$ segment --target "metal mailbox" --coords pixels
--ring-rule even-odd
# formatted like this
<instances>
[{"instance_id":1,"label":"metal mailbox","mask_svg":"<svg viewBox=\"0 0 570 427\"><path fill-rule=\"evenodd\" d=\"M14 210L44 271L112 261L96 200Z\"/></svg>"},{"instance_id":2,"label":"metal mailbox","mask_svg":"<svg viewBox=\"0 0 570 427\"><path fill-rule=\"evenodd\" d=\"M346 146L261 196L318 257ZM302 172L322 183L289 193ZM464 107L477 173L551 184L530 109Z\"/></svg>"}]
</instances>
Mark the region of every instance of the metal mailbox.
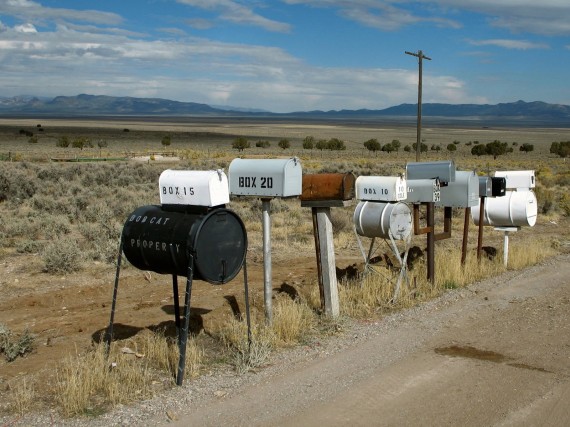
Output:
<instances>
[{"instance_id":1,"label":"metal mailbox","mask_svg":"<svg viewBox=\"0 0 570 427\"><path fill-rule=\"evenodd\" d=\"M169 169L162 172L159 179L160 202L164 206L172 205L199 206L211 207L223 205L229 202L229 191L227 175L221 170L199 171L177 170L171 170Z\"/></svg>"},{"instance_id":2,"label":"metal mailbox","mask_svg":"<svg viewBox=\"0 0 570 427\"><path fill-rule=\"evenodd\" d=\"M350 172L346 173L337 173L307 174L302 176L302 188L301 201L313 201L336 200L346 201L354 198L355 178L353 173Z\"/></svg>"},{"instance_id":3,"label":"metal mailbox","mask_svg":"<svg viewBox=\"0 0 570 427\"><path fill-rule=\"evenodd\" d=\"M204 280L213 284L223 284L233 279L239 272L244 262L247 248L247 236L244 224L234 212L224 208L204 209L199 212L185 212L165 211L161 206L149 205L137 208L128 218L123 228L122 237L124 254L132 265L139 269L152 271L157 273L187 276L190 253L194 259L194 278Z\"/></svg>"},{"instance_id":4,"label":"metal mailbox","mask_svg":"<svg viewBox=\"0 0 570 427\"><path fill-rule=\"evenodd\" d=\"M444 184L455 181L456 169L454 162L450 160L448 161L418 162L411 162L406 165L406 176L407 180L432 179L439 178L440 183Z\"/></svg>"},{"instance_id":5,"label":"metal mailbox","mask_svg":"<svg viewBox=\"0 0 570 427\"><path fill-rule=\"evenodd\" d=\"M487 176L481 176L477 179L479 179L479 197L491 197L492 195L492 181L491 177Z\"/></svg>"},{"instance_id":6,"label":"metal mailbox","mask_svg":"<svg viewBox=\"0 0 570 427\"><path fill-rule=\"evenodd\" d=\"M413 180L407 179L407 195L406 202L411 203L418 203L439 202L441 193L440 188L440 183L438 179L415 179Z\"/></svg>"},{"instance_id":7,"label":"metal mailbox","mask_svg":"<svg viewBox=\"0 0 570 427\"><path fill-rule=\"evenodd\" d=\"M371 238L377 237L386 238L392 237L396 240L403 240L411 234L412 228L412 215L409 207L404 203L399 202L393 203L362 201L356 207L353 217L354 224L358 235Z\"/></svg>"},{"instance_id":8,"label":"metal mailbox","mask_svg":"<svg viewBox=\"0 0 570 427\"><path fill-rule=\"evenodd\" d=\"M502 177L493 177L491 178L492 186L492 197L502 197L506 195L506 178Z\"/></svg>"},{"instance_id":9,"label":"metal mailbox","mask_svg":"<svg viewBox=\"0 0 570 427\"><path fill-rule=\"evenodd\" d=\"M479 179L474 171L457 171L455 177L455 181L449 182L448 186L442 187L440 200L436 202L436 206L451 207L466 208L479 205Z\"/></svg>"},{"instance_id":10,"label":"metal mailbox","mask_svg":"<svg viewBox=\"0 0 570 427\"><path fill-rule=\"evenodd\" d=\"M527 190L525 191L507 191L505 197L490 198L486 201L483 217L483 226L507 227L535 226L537 218L537 200L534 192ZM479 224L480 215L479 210L475 209L472 212L472 217L475 224Z\"/></svg>"},{"instance_id":11,"label":"metal mailbox","mask_svg":"<svg viewBox=\"0 0 570 427\"><path fill-rule=\"evenodd\" d=\"M506 180L506 189L527 190L535 187L535 170L524 170L522 171L495 171L495 177L504 177Z\"/></svg>"},{"instance_id":12,"label":"metal mailbox","mask_svg":"<svg viewBox=\"0 0 570 427\"><path fill-rule=\"evenodd\" d=\"M407 190L406 179L402 177L361 176L356 179L356 197L358 200L371 201L378 201L393 202L406 200L407 196Z\"/></svg>"},{"instance_id":13,"label":"metal mailbox","mask_svg":"<svg viewBox=\"0 0 570 427\"><path fill-rule=\"evenodd\" d=\"M245 159L237 158L230 163L229 170L229 182L230 194L235 195L252 196L256 196L264 198L300 196L302 192L302 168L299 158L279 159Z\"/></svg>"}]
</instances>

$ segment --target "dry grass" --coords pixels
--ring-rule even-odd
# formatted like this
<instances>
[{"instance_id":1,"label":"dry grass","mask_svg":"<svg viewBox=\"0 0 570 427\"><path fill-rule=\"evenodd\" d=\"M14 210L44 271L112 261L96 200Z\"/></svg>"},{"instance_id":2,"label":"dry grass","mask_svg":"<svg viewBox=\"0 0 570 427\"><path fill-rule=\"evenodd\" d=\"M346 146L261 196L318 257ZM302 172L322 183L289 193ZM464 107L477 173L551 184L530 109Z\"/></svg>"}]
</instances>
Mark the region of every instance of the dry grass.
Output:
<instances>
[{"instance_id":1,"label":"dry grass","mask_svg":"<svg viewBox=\"0 0 570 427\"><path fill-rule=\"evenodd\" d=\"M84 354L78 353L70 356L62 362L57 370L57 378L55 388L55 395L62 413L67 416L96 414L108 407L151 397L161 387L173 384L178 362L178 347L172 340L153 332L147 331L134 341L116 342L112 343L108 356L103 342L98 344ZM189 339L187 345L185 375L197 375L203 359L203 351L198 347L193 339Z\"/></svg>"}]
</instances>

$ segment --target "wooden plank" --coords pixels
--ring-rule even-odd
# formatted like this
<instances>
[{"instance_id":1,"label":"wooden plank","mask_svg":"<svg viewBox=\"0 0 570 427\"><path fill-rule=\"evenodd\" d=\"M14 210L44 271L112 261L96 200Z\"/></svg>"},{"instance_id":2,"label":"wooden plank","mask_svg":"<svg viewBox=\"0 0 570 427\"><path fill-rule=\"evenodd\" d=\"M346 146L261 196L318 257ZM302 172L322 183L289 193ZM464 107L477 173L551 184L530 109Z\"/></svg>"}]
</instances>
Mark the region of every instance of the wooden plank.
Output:
<instances>
[{"instance_id":1,"label":"wooden plank","mask_svg":"<svg viewBox=\"0 0 570 427\"><path fill-rule=\"evenodd\" d=\"M325 314L332 317L338 317L340 313L339 305L338 288L336 274L336 268L332 227L330 209L326 207L324 208L314 208L316 211L318 240L319 238L320 257L322 280L324 295Z\"/></svg>"}]
</instances>

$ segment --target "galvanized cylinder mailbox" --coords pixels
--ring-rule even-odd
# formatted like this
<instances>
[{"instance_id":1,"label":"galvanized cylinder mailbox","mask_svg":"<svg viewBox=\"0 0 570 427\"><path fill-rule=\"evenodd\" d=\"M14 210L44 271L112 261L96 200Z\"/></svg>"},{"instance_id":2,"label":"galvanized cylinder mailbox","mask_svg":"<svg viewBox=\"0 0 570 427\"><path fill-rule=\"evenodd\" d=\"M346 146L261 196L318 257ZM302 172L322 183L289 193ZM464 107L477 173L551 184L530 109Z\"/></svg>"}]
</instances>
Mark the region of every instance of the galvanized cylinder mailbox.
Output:
<instances>
[{"instance_id":1,"label":"galvanized cylinder mailbox","mask_svg":"<svg viewBox=\"0 0 570 427\"><path fill-rule=\"evenodd\" d=\"M302 176L302 193L299 199L303 202L318 201L347 201L354 198L355 178L354 173L338 173L306 174Z\"/></svg>"},{"instance_id":2,"label":"galvanized cylinder mailbox","mask_svg":"<svg viewBox=\"0 0 570 427\"><path fill-rule=\"evenodd\" d=\"M533 191L507 191L504 197L491 198L487 199L484 209L483 225L487 226L504 227L509 227L534 226L537 218L537 200ZM479 225L480 214L477 210L473 210L472 215L474 223Z\"/></svg>"},{"instance_id":3,"label":"galvanized cylinder mailbox","mask_svg":"<svg viewBox=\"0 0 570 427\"><path fill-rule=\"evenodd\" d=\"M409 207L405 204L400 202L396 203L391 203L362 201L357 206L354 213L353 219L358 235L371 238L377 237L382 238L389 239L390 236L396 240L403 240L411 234L412 228L412 216Z\"/></svg>"},{"instance_id":4,"label":"galvanized cylinder mailbox","mask_svg":"<svg viewBox=\"0 0 570 427\"><path fill-rule=\"evenodd\" d=\"M406 180L402 177L372 176L359 176L356 181L356 197L358 200L369 201L376 201L393 202L405 200L407 196L407 187Z\"/></svg>"},{"instance_id":5,"label":"galvanized cylinder mailbox","mask_svg":"<svg viewBox=\"0 0 570 427\"><path fill-rule=\"evenodd\" d=\"M247 237L245 227L241 220L233 211L223 208L193 212L182 212L166 211L160 206L149 205L137 208L128 218L123 228L124 254L131 264L137 268L163 274L173 274L186 277L189 260L189 255L192 254L194 259L194 279L203 280L213 284L223 284L233 279L239 272L243 264L247 248Z\"/></svg>"}]
</instances>

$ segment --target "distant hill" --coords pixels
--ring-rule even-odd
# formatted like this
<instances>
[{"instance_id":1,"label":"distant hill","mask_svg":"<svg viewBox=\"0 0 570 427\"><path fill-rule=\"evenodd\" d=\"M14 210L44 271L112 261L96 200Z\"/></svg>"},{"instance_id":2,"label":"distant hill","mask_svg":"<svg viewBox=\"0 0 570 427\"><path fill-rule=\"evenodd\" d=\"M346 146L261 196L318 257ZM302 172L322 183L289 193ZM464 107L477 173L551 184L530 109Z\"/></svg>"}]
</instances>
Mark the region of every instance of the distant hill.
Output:
<instances>
[{"instance_id":1,"label":"distant hill","mask_svg":"<svg viewBox=\"0 0 570 427\"><path fill-rule=\"evenodd\" d=\"M340 119L353 120L415 120L417 113L417 104L403 104L380 110L360 109L356 110L306 111L279 114L255 109L246 109L223 106L213 107L203 103L182 102L156 98L119 97L81 94L76 96L59 96L52 99L27 96L4 98L0 97L0 116L42 115L57 116L196 116L223 117L234 116L258 118L268 117L273 118L292 118L324 120L336 120ZM519 101L511 103L502 103L494 105L484 104L454 104L426 103L422 105L422 116L430 122L460 121L529 124L533 125L542 124L570 126L570 106L540 102L530 102Z\"/></svg>"}]
</instances>

